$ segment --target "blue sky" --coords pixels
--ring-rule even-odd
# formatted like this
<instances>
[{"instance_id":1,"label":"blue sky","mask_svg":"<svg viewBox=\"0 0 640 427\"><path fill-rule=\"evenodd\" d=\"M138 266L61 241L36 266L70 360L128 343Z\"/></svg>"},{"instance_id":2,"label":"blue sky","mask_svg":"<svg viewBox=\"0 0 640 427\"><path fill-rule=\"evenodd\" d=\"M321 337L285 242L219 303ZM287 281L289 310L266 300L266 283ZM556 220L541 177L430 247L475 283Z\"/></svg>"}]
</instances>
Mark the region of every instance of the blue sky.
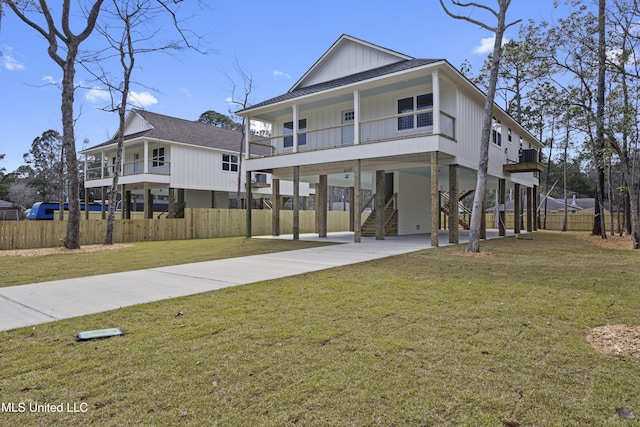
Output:
<instances>
[{"instance_id":1,"label":"blue sky","mask_svg":"<svg viewBox=\"0 0 640 427\"><path fill-rule=\"evenodd\" d=\"M457 67L467 58L476 73L488 53L482 46L491 46L490 33L467 22L454 20L445 14L437 0L381 1L348 1L326 0L320 2L239 0L219 2L202 1L210 5L197 9L195 0L183 2L182 17L192 16L188 26L206 37L206 48L215 52L207 55L186 51L171 56L159 53L139 57L132 79L139 83L132 87L138 101L146 110L192 120L209 109L228 114L232 86L225 73L234 78L240 90L243 84L234 69L236 61L254 79L251 100L255 103L286 92L343 33L418 58L444 58ZM23 154L29 150L33 140L49 129L61 131L60 92L53 84L61 79L61 70L47 55L45 42L35 31L17 19L6 7L0 34L0 129L0 154L7 155L0 165L10 172L23 164ZM87 138L91 147L110 139L117 129L117 115L100 110L107 106L103 91L80 88L76 92L76 146L79 151ZM550 20L561 13L553 8L553 0L513 0L507 20ZM76 81L84 88L101 88L79 69ZM472 17L487 21L487 15L476 10ZM517 26L507 32L507 38L517 38Z\"/></svg>"}]
</instances>

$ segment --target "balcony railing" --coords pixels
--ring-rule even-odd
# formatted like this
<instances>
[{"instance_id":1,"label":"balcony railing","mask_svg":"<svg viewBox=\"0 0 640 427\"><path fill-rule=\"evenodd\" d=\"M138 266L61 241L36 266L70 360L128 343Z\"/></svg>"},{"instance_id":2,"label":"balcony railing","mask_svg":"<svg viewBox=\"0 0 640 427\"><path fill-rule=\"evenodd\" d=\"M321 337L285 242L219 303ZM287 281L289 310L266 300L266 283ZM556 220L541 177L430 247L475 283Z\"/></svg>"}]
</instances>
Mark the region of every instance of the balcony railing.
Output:
<instances>
[{"instance_id":1,"label":"balcony railing","mask_svg":"<svg viewBox=\"0 0 640 427\"><path fill-rule=\"evenodd\" d=\"M420 111L361 121L359 125L360 144L366 144L422 136L433 135L433 110L422 110ZM354 124L348 123L331 127L316 129L309 129L298 133L298 152L312 151L354 145ZM294 149L292 141L292 135L288 135L271 137L250 141L250 157L265 157L292 153ZM455 140L455 117L441 111L440 116L440 134Z\"/></svg>"},{"instance_id":2,"label":"balcony railing","mask_svg":"<svg viewBox=\"0 0 640 427\"><path fill-rule=\"evenodd\" d=\"M99 167L89 167L86 172L85 179L88 181L108 178L112 178L114 174L114 166ZM170 162L157 160L152 160L148 162L148 174L163 175L170 175L171 171ZM120 176L130 176L144 173L144 161L135 161L133 162L125 162L123 165L123 174Z\"/></svg>"},{"instance_id":3,"label":"balcony railing","mask_svg":"<svg viewBox=\"0 0 640 427\"><path fill-rule=\"evenodd\" d=\"M541 162L540 153L537 149L526 149L520 151L518 161L517 163L509 162L503 165L503 171L508 173L531 172L541 172L544 170L544 166Z\"/></svg>"}]
</instances>

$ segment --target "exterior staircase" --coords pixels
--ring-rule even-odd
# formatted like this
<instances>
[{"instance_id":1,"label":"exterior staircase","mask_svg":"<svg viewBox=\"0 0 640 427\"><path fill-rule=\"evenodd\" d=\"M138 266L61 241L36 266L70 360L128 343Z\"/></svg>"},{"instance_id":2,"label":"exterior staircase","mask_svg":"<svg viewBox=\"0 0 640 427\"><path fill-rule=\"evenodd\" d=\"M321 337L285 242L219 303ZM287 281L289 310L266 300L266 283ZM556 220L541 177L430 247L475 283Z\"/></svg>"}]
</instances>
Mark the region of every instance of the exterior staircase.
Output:
<instances>
[{"instance_id":1,"label":"exterior staircase","mask_svg":"<svg viewBox=\"0 0 640 427\"><path fill-rule=\"evenodd\" d=\"M398 214L396 207L397 194L395 194L387 201L384 212L385 220L384 236L397 236ZM377 211L373 210L361 226L361 235L365 237L376 237Z\"/></svg>"},{"instance_id":2,"label":"exterior staircase","mask_svg":"<svg viewBox=\"0 0 640 427\"><path fill-rule=\"evenodd\" d=\"M459 192L457 198L458 206L463 209L470 219L471 214L471 210L460 204L460 201L465 198L469 195L475 191L473 190L464 190ZM443 202L440 207L441 212L448 218L449 212L449 208L450 198L448 193L444 192L442 194ZM460 226L465 230L470 230L470 224L464 220L464 216L459 215L458 221Z\"/></svg>"}]
</instances>

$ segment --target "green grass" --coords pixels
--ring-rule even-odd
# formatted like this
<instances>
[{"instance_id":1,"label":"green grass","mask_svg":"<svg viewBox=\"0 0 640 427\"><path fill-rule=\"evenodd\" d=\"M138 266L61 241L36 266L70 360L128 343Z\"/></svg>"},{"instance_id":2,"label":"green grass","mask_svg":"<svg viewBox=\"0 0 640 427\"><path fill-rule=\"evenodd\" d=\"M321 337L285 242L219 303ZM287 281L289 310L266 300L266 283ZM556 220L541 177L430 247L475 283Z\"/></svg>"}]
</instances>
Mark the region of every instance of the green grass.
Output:
<instances>
[{"instance_id":1,"label":"green grass","mask_svg":"<svg viewBox=\"0 0 640 427\"><path fill-rule=\"evenodd\" d=\"M506 419L527 426L637 426L637 420L624 420L614 410L622 406L640 416L640 359L599 354L584 339L589 328L608 323L640 324L640 265L637 252L601 249L560 233L535 233L533 241L508 238L481 243L482 250L493 253L493 257L457 256L462 247L449 247L172 300L0 333L0 386L2 402L87 403L86 414L0 414L0 425L167 425L273 426L288 425L358 426L501 426ZM82 343L74 340L77 331L120 326L125 336Z\"/></svg>"},{"instance_id":2,"label":"green grass","mask_svg":"<svg viewBox=\"0 0 640 427\"><path fill-rule=\"evenodd\" d=\"M0 257L0 287L103 274L213 260L218 259L253 255L312 247L327 244L317 242L262 239L247 239L240 237L226 238L166 241L134 243L131 247L115 250L84 253L66 253L41 256L10 256Z\"/></svg>"}]
</instances>

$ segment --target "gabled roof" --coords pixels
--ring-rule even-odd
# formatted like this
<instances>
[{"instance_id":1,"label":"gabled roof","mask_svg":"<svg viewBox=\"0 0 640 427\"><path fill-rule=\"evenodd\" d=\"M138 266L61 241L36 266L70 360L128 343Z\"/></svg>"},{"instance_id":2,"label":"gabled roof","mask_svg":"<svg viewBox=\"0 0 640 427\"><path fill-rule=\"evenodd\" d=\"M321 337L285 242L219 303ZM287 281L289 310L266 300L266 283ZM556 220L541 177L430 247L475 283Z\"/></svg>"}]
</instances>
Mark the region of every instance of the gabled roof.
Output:
<instances>
[{"instance_id":1,"label":"gabled roof","mask_svg":"<svg viewBox=\"0 0 640 427\"><path fill-rule=\"evenodd\" d=\"M270 99L251 106L245 109L238 111L238 113L256 108L262 107L293 99L307 95L341 87L379 77L392 74L410 69L445 61L442 59L410 59L399 62L374 69L350 75L340 78L310 86L291 90L286 93Z\"/></svg>"},{"instance_id":2,"label":"gabled roof","mask_svg":"<svg viewBox=\"0 0 640 427\"><path fill-rule=\"evenodd\" d=\"M372 59L356 66L357 69L341 70L342 75L334 76L334 78L344 77L347 73L368 71L392 63L414 59L413 57L391 50L345 34L343 34L338 39L316 62L294 85L289 92L308 86L323 83L321 73L331 67L331 62L334 57L340 53L350 48L359 50L358 57L368 54ZM335 70L330 72L335 74Z\"/></svg>"},{"instance_id":3,"label":"gabled roof","mask_svg":"<svg viewBox=\"0 0 640 427\"><path fill-rule=\"evenodd\" d=\"M131 122L132 118L136 115L143 119L149 125L139 132L125 135L125 142L142 137L203 147L238 152L243 136L242 132L221 128L198 122L168 116L141 110L132 110L127 117L127 123ZM115 138L82 151L84 152L113 145L117 143Z\"/></svg>"}]
</instances>

